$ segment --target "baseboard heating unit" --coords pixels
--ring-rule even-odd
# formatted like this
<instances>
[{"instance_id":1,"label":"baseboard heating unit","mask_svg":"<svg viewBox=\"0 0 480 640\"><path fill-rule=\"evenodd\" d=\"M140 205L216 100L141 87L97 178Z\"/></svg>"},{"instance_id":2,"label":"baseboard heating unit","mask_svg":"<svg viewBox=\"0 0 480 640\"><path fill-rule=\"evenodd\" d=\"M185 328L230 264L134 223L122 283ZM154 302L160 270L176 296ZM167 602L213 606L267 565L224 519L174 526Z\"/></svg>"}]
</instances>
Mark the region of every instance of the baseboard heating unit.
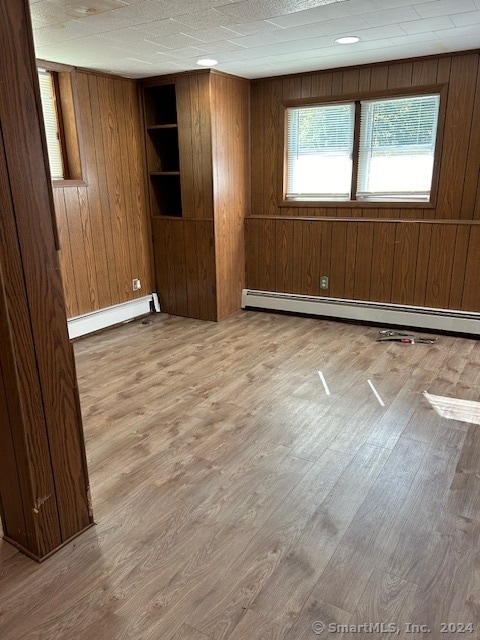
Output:
<instances>
[{"instance_id":1,"label":"baseboard heating unit","mask_svg":"<svg viewBox=\"0 0 480 640\"><path fill-rule=\"evenodd\" d=\"M271 310L317 316L328 318L367 322L378 325L393 325L405 327L435 330L457 333L470 334L476 337L480 336L480 313L399 305L387 303L381 303L281 293L244 289L242 293L242 309L254 309Z\"/></svg>"},{"instance_id":2,"label":"baseboard heating unit","mask_svg":"<svg viewBox=\"0 0 480 640\"><path fill-rule=\"evenodd\" d=\"M157 295L155 293L137 299L72 318L68 320L68 330L70 339L77 338L102 329L126 322L130 321L136 318L150 313L152 303L156 311L160 311Z\"/></svg>"}]
</instances>

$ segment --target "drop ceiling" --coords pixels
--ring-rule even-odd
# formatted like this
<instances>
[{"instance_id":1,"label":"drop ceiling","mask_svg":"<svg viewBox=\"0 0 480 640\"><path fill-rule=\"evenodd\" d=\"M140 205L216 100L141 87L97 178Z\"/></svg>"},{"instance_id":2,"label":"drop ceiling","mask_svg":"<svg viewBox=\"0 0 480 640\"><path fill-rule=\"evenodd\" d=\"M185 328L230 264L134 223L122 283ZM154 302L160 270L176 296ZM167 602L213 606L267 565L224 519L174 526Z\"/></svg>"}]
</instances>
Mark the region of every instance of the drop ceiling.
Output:
<instances>
[{"instance_id":1,"label":"drop ceiling","mask_svg":"<svg viewBox=\"0 0 480 640\"><path fill-rule=\"evenodd\" d=\"M480 48L480 0L157 0L30 0L37 58L138 78L195 69L197 59L206 57L218 60L217 69L247 78L270 76ZM334 39L348 35L359 36L360 42L353 45L338 45Z\"/></svg>"}]
</instances>

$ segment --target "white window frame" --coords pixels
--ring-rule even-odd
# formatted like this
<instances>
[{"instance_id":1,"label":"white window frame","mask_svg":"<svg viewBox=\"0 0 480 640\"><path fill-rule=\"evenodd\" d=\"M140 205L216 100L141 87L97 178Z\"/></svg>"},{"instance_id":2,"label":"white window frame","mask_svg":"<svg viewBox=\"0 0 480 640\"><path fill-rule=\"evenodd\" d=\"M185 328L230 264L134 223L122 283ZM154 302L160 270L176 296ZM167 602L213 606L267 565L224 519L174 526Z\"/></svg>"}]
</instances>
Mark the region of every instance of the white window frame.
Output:
<instances>
[{"instance_id":1,"label":"white window frame","mask_svg":"<svg viewBox=\"0 0 480 640\"><path fill-rule=\"evenodd\" d=\"M428 90L394 95L381 95L359 99L356 95L354 99L328 103L321 103L285 105L286 109L285 118L285 138L284 142L285 156L285 163L283 197L284 205L289 206L301 203L322 205L330 203L337 206L350 202L356 205L380 203L412 203L415 207L434 202L436 184L435 180L436 174L435 169L438 159L441 137L440 125L442 108L442 102L441 87L437 86ZM436 128L433 145L429 145L429 152L433 151L433 156L430 189L409 192L400 190L396 192L380 193L362 191L362 166L360 166L361 156L360 144L361 132L362 108L372 102L387 100L391 100L427 97L437 96ZM289 181L289 159L290 155L289 140L289 119L293 111L308 107L322 107L326 105L347 104L355 105L355 128L352 139L353 159L350 196L343 195L339 197L334 193L332 198L325 194L305 193L293 193Z\"/></svg>"}]
</instances>

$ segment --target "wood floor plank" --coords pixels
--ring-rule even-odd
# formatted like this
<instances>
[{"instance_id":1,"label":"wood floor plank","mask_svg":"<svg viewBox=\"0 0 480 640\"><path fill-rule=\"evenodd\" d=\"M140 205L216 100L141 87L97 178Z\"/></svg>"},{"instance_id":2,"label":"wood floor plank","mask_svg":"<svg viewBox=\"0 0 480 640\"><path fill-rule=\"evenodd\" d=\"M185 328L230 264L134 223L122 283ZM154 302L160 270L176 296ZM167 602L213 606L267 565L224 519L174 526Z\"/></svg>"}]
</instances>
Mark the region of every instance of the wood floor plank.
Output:
<instances>
[{"instance_id":1,"label":"wood floor plank","mask_svg":"<svg viewBox=\"0 0 480 640\"><path fill-rule=\"evenodd\" d=\"M395 517L407 496L418 470L427 451L427 447L403 438L394 449L385 466L364 500L336 550L312 591L311 596L323 599L341 609L353 612L357 605L375 568L373 560L380 555L384 544L395 521Z\"/></svg>"},{"instance_id":2,"label":"wood floor plank","mask_svg":"<svg viewBox=\"0 0 480 640\"><path fill-rule=\"evenodd\" d=\"M480 345L472 340L441 335L433 346L376 343L379 328L246 310L218 324L159 314L75 342L75 349L96 526L38 566L0 539L0 640L205 640L310 640L314 637L346 639L348 624L399 621L437 624L442 616L478 623L480 612L480 486L480 426L443 417L430 407L422 392L478 401ZM435 634L407 634L403 628L398 638L435 638ZM383 408L366 382L371 379L385 403ZM323 621L327 627L317 635L312 624ZM327 394L318 372L322 371L331 395Z\"/></svg>"},{"instance_id":3,"label":"wood floor plank","mask_svg":"<svg viewBox=\"0 0 480 640\"><path fill-rule=\"evenodd\" d=\"M451 449L447 450L430 449L425 457L406 498L396 517L385 544L383 552L378 557L376 565L384 571L417 584L429 563L435 564L441 560L432 556L429 561L428 551L436 542L438 535L436 528L453 478L459 452Z\"/></svg>"},{"instance_id":4,"label":"wood floor plank","mask_svg":"<svg viewBox=\"0 0 480 640\"><path fill-rule=\"evenodd\" d=\"M446 510L463 517L473 519L480 522L480 425L469 425L463 449L459 459L454 478L446 500Z\"/></svg>"},{"instance_id":5,"label":"wood floor plank","mask_svg":"<svg viewBox=\"0 0 480 640\"><path fill-rule=\"evenodd\" d=\"M401 579L396 576L382 572L376 569L373 573L357 606L350 620L350 624L359 627L363 625L385 625L378 631L372 630L365 633L379 634L383 638L390 638L399 637L397 630L402 634L405 630L405 611L409 609L417 590L417 585ZM345 633L343 639L354 640L359 636L359 632Z\"/></svg>"}]
</instances>

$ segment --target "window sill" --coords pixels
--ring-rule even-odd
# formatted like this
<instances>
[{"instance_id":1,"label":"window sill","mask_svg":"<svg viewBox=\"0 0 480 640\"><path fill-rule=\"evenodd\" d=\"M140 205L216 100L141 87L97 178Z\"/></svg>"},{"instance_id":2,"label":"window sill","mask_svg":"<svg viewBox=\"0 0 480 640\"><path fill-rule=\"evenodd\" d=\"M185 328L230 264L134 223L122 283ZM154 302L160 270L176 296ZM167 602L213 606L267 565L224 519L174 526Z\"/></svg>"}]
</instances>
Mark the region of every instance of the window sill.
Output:
<instances>
[{"instance_id":1,"label":"window sill","mask_svg":"<svg viewBox=\"0 0 480 640\"><path fill-rule=\"evenodd\" d=\"M338 200L333 201L329 200L321 201L284 200L277 206L288 208L348 208L367 209L371 208L378 209L435 209L435 204L431 201L368 201L362 200L354 201L350 200L346 201Z\"/></svg>"},{"instance_id":2,"label":"window sill","mask_svg":"<svg viewBox=\"0 0 480 640\"><path fill-rule=\"evenodd\" d=\"M52 183L52 187L55 188L77 187L81 187L88 186L86 182L82 180L70 180L66 179L68 180L53 180Z\"/></svg>"}]
</instances>

